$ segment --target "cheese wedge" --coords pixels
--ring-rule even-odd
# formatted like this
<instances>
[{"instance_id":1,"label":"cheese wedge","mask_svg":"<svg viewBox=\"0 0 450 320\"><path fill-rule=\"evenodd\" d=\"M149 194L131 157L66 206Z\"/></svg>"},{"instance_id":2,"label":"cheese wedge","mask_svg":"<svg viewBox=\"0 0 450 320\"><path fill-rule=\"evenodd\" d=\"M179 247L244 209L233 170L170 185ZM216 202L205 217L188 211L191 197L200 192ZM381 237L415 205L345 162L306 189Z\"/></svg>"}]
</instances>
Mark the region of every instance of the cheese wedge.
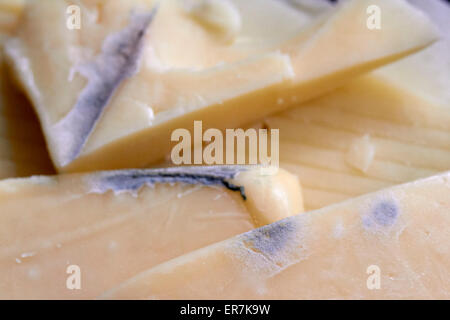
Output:
<instances>
[{"instance_id":1,"label":"cheese wedge","mask_svg":"<svg viewBox=\"0 0 450 320\"><path fill-rule=\"evenodd\" d=\"M229 1L225 11L214 7L215 1L210 1L210 9L186 8L186 1L163 1L156 10L147 1L81 1L83 12L80 29L68 30L67 25L66 2L44 1L27 3L17 37L8 43L7 52L19 80L35 106L44 131L53 161L59 171L79 171L143 166L161 159L170 151L170 133L180 127L192 129L193 121L201 119L205 128L212 127L221 129L236 127L292 105L296 101L305 101L340 85L352 77L421 49L437 39L434 28L425 16L400 0L377 0L383 12L383 29L374 31L367 28L367 7L374 1L364 0L344 2L329 17L323 17L304 32L297 33L289 39L285 40L287 26L281 28L279 45L271 32L265 42L257 39L258 45L242 45L242 39L260 37L262 33L253 36L251 32L268 10L240 10L236 2ZM295 21L296 14L283 14L286 10L273 10L277 21ZM413 37L404 37L412 25L416 25ZM126 59L121 59L120 48L127 48ZM216 14L222 12L224 16L210 17L203 10ZM231 25L231 34L222 30ZM140 13L130 18L133 9ZM293 24L294 31L300 26L298 22ZM281 2L268 8L286 5ZM271 1L262 1L263 6Z\"/></svg>"},{"instance_id":2,"label":"cheese wedge","mask_svg":"<svg viewBox=\"0 0 450 320\"><path fill-rule=\"evenodd\" d=\"M304 188L306 210L317 209L356 196L381 189L391 185L411 181L450 169L450 100L449 95L450 80L449 39L445 32L450 26L450 6L440 1L435 1L416 1L441 29L444 38L422 52L380 69L366 76L353 80L347 85L327 95L313 101L267 119L266 123L270 129L280 129L280 160L283 167L298 175Z\"/></svg>"},{"instance_id":3,"label":"cheese wedge","mask_svg":"<svg viewBox=\"0 0 450 320\"><path fill-rule=\"evenodd\" d=\"M444 173L427 179L392 188L315 211L289 218L185 255L137 275L102 296L107 299L449 299L450 234L446 228L450 223L450 173Z\"/></svg>"},{"instance_id":4,"label":"cheese wedge","mask_svg":"<svg viewBox=\"0 0 450 320\"><path fill-rule=\"evenodd\" d=\"M101 172L85 175L65 175L0 181L0 267L2 278L0 285L0 299L57 299L92 298L141 271L180 255L252 229L256 226L273 222L302 211L302 197L299 183L295 177L281 170L274 175L260 175L259 169L249 169L245 167L187 167L181 168ZM66 272L69 266L77 266L81 272L81 290L72 290L66 284L71 274Z\"/></svg>"}]
</instances>

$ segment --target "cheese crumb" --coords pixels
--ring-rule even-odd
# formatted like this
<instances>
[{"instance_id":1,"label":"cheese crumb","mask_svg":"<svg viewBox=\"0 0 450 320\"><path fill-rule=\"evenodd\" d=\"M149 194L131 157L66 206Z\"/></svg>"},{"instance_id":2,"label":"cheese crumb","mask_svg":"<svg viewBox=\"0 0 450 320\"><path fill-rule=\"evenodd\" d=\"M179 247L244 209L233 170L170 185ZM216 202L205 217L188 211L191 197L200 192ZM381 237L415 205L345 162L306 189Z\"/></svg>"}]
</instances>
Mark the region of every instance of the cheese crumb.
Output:
<instances>
[{"instance_id":1,"label":"cheese crumb","mask_svg":"<svg viewBox=\"0 0 450 320\"><path fill-rule=\"evenodd\" d=\"M347 152L346 157L346 162L351 166L365 173L370 166L374 158L375 152L375 145L371 142L370 135L367 134L362 137L353 140Z\"/></svg>"}]
</instances>

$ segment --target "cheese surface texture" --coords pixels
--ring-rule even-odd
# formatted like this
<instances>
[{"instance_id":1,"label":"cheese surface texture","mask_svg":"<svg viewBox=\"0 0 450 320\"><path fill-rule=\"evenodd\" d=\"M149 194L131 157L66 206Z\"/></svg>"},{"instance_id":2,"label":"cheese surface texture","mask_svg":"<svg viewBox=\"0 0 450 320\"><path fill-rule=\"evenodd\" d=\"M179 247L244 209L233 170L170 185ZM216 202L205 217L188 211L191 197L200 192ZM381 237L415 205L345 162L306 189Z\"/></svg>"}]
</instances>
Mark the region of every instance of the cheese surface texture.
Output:
<instances>
[{"instance_id":1,"label":"cheese surface texture","mask_svg":"<svg viewBox=\"0 0 450 320\"><path fill-rule=\"evenodd\" d=\"M313 210L363 194L435 174L450 169L450 120L448 108L438 107L419 99L411 93L403 91L376 77L366 76L327 96L266 119L269 129L280 129L280 166L298 175L304 188L306 210Z\"/></svg>"},{"instance_id":2,"label":"cheese surface texture","mask_svg":"<svg viewBox=\"0 0 450 320\"><path fill-rule=\"evenodd\" d=\"M18 18L23 9L24 4L24 0L2 0L0 3L0 34L7 33L7 34L12 33L17 26L18 22Z\"/></svg>"},{"instance_id":3,"label":"cheese surface texture","mask_svg":"<svg viewBox=\"0 0 450 320\"><path fill-rule=\"evenodd\" d=\"M302 211L300 185L289 174L280 170L275 176L260 176L258 171L241 168L203 168L182 168L101 172L87 175L67 175L5 180L0 183L0 268L2 275L0 286L0 298L5 299L58 299L93 298L139 272L177 256L252 229L260 224L254 218L270 223ZM81 272L81 290L69 290L65 283L70 275L65 270L72 265L79 267ZM267 216L264 209L255 208L251 203L259 193L266 194L265 205L271 209ZM272 189L275 194L271 195L267 188L272 185L279 185Z\"/></svg>"},{"instance_id":4,"label":"cheese surface texture","mask_svg":"<svg viewBox=\"0 0 450 320\"><path fill-rule=\"evenodd\" d=\"M270 129L280 129L280 165L298 175L303 183L306 210L313 210L357 196L385 188L389 186L422 178L450 169L450 101L449 96L450 78L449 41L448 32L450 17L450 6L440 1L411 1L430 16L443 35L442 39L423 51L356 79L329 94L266 119L266 123Z\"/></svg>"},{"instance_id":5,"label":"cheese surface texture","mask_svg":"<svg viewBox=\"0 0 450 320\"><path fill-rule=\"evenodd\" d=\"M18 18L23 8L24 1L18 0L11 0L7 1L0 1L0 179L19 177L23 177L40 174L54 174L55 170L46 148L46 144L37 118L30 103L14 84L4 58L3 47L4 43L11 35L17 24Z\"/></svg>"},{"instance_id":6,"label":"cheese surface texture","mask_svg":"<svg viewBox=\"0 0 450 320\"><path fill-rule=\"evenodd\" d=\"M3 60L2 52L0 52L0 179L19 177L24 177L36 174L53 174L55 171L47 151L45 141L38 121L29 102L11 82L8 76L7 68Z\"/></svg>"},{"instance_id":7,"label":"cheese surface texture","mask_svg":"<svg viewBox=\"0 0 450 320\"><path fill-rule=\"evenodd\" d=\"M371 1L349 1L339 6L326 17L322 17L303 30L300 23L311 20L292 6L265 0L260 3L262 10L250 10L249 6L233 1L220 5L215 1L196 2L168 0L153 8L152 1L81 1L81 29L67 28L67 1L27 1L16 38L8 42L6 51L18 78L33 103L42 125L53 161L58 170L65 171L139 167L162 159L168 151L171 131L179 127L191 129L194 120L201 119L206 127L233 128L326 92L357 75L421 49L436 40L436 31L424 15L402 1L377 0L384 13L383 29L374 31L367 28L367 7ZM287 21L276 31L264 36L264 29L256 31L269 11L277 21ZM405 37L404 33L413 24L418 28L413 37Z\"/></svg>"},{"instance_id":8,"label":"cheese surface texture","mask_svg":"<svg viewBox=\"0 0 450 320\"><path fill-rule=\"evenodd\" d=\"M450 298L448 270L450 263L450 233L445 228L450 222L450 173L445 173L427 179L396 187L314 211L285 219L180 257L141 273L101 297L108 299L316 299L445 299Z\"/></svg>"}]
</instances>

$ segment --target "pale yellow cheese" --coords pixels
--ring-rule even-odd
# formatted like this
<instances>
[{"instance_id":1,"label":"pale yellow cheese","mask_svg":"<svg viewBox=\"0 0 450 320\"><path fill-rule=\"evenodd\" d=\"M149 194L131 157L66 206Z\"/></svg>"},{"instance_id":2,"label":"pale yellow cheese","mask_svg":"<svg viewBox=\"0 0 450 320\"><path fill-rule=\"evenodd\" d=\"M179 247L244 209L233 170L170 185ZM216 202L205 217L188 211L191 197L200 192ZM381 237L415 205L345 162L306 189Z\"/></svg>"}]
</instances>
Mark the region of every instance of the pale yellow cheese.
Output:
<instances>
[{"instance_id":1,"label":"pale yellow cheese","mask_svg":"<svg viewBox=\"0 0 450 320\"><path fill-rule=\"evenodd\" d=\"M1 0L0 3L0 42L2 42L1 38L3 34L10 34L14 31L18 24L20 15L23 9L24 4L24 0Z\"/></svg>"},{"instance_id":2,"label":"pale yellow cheese","mask_svg":"<svg viewBox=\"0 0 450 320\"><path fill-rule=\"evenodd\" d=\"M280 162L282 167L298 175L304 188L306 210L317 209L333 203L400 183L410 181L450 169L450 115L447 109L443 109L422 101L410 93L399 90L390 84L371 76L359 80L329 95L276 116L268 118L266 122L271 129L280 128ZM353 146L365 135L370 135L369 141L359 149L361 153L348 155Z\"/></svg>"},{"instance_id":3,"label":"pale yellow cheese","mask_svg":"<svg viewBox=\"0 0 450 320\"><path fill-rule=\"evenodd\" d=\"M19 15L23 9L24 4L25 0L1 0L0 3L0 11L5 12L9 12Z\"/></svg>"},{"instance_id":4,"label":"pale yellow cheese","mask_svg":"<svg viewBox=\"0 0 450 320\"><path fill-rule=\"evenodd\" d=\"M188 13L198 20L198 22L204 24L207 28L211 28L213 32L215 31L227 41L233 42L235 38L240 31L242 26L241 14L229 0L194 0L192 1L187 1L185 5Z\"/></svg>"},{"instance_id":5,"label":"pale yellow cheese","mask_svg":"<svg viewBox=\"0 0 450 320\"><path fill-rule=\"evenodd\" d=\"M370 166L373 160L375 153L376 148L375 148L370 139L370 135L365 134L363 137L356 138L351 144L347 152L346 157L347 163L363 172L366 172Z\"/></svg>"},{"instance_id":6,"label":"pale yellow cheese","mask_svg":"<svg viewBox=\"0 0 450 320\"><path fill-rule=\"evenodd\" d=\"M22 177L40 174L53 174L55 171L49 156L40 126L31 106L27 100L11 82L8 76L8 72L3 60L2 53L0 51L0 179L16 177Z\"/></svg>"},{"instance_id":7,"label":"pale yellow cheese","mask_svg":"<svg viewBox=\"0 0 450 320\"><path fill-rule=\"evenodd\" d=\"M450 299L450 279L447 274L450 267L450 234L446 228L450 223L450 173L444 173L430 178L395 187L329 207L295 216L185 255L139 274L101 296L107 299L423 299Z\"/></svg>"},{"instance_id":8,"label":"pale yellow cheese","mask_svg":"<svg viewBox=\"0 0 450 320\"><path fill-rule=\"evenodd\" d=\"M0 284L0 299L60 299L93 298L139 272L180 255L249 230L265 222L269 223L302 211L301 190L297 179L280 169L276 175L260 176L260 169L220 167L181 168L103 172L81 175L38 176L30 178L4 180L0 182L0 270L2 277ZM70 288L66 284L71 274L67 272L69 266L76 266L80 271L80 290ZM254 203L264 203L266 207L255 207Z\"/></svg>"},{"instance_id":9,"label":"pale yellow cheese","mask_svg":"<svg viewBox=\"0 0 450 320\"><path fill-rule=\"evenodd\" d=\"M19 90L12 83L9 72L4 60L3 45L8 38L15 27L24 1L9 0L11 1L0 1L0 179L16 177L22 177L39 174L51 174L55 172L51 161L47 151L46 146L40 126L31 105Z\"/></svg>"},{"instance_id":10,"label":"pale yellow cheese","mask_svg":"<svg viewBox=\"0 0 450 320\"><path fill-rule=\"evenodd\" d=\"M448 31L450 28L450 5L445 0L409 0L409 2L426 13L438 27L441 34L441 40L437 42L419 54L413 55L402 60L397 63L384 67L374 72L374 75L402 89L412 93L421 99L438 106L446 108L450 108L450 90L448 89L450 85L450 35Z\"/></svg>"},{"instance_id":11,"label":"pale yellow cheese","mask_svg":"<svg viewBox=\"0 0 450 320\"><path fill-rule=\"evenodd\" d=\"M450 77L450 64L448 28L450 27L450 6L439 0L434 1L411 1L427 12L442 32L444 38L422 52L377 70L369 75L353 80L347 85L325 96L270 118L266 122L271 129L280 128L280 159L282 166L300 176L304 189L306 210L317 209L356 196L381 189L391 185L410 181L450 169L450 101L449 97Z\"/></svg>"},{"instance_id":12,"label":"pale yellow cheese","mask_svg":"<svg viewBox=\"0 0 450 320\"><path fill-rule=\"evenodd\" d=\"M17 24L17 17L18 16L13 13L8 12L0 10L0 30L1 32L10 33L14 30Z\"/></svg>"},{"instance_id":13,"label":"pale yellow cheese","mask_svg":"<svg viewBox=\"0 0 450 320\"><path fill-rule=\"evenodd\" d=\"M289 106L296 102L304 101L336 87L353 77L425 47L436 39L435 30L425 16L402 1L377 0L383 12L383 29L374 31L367 28L366 8L372 1L349 1L342 4L331 14L316 21L305 31L299 31L301 23L295 22L289 30L287 21L294 21L304 15L280 2L275 5L270 1L261 2L262 7L278 7L273 13L279 21L286 20L282 27L261 40L264 29L255 35L255 26L265 24L264 19L269 9L253 10L229 0L229 6L236 6L221 18L234 20L228 14L240 12L241 32L233 31L235 41L226 41L201 23L178 0L162 1L151 19L148 14L130 20L129 12L135 7L142 13L151 11L151 3L143 1L81 1L83 13L80 30L67 30L66 25L66 2L46 1L28 2L17 38L8 43L7 51L18 78L33 102L44 130L54 164L61 171L138 167L160 160L169 152L171 131L182 126L191 130L194 120L203 119L204 127L231 128L242 125ZM121 34L142 30L149 23L142 51L136 50L142 58L136 73L125 79L119 77L128 72L119 72L116 65L97 73L85 63L96 61L99 69L103 57L115 58L106 48L113 48L111 39L119 39ZM111 91L115 95L106 103L100 103L93 95L99 87L86 85L96 83L111 71L120 86ZM415 25L416 32L408 37L410 25ZM83 99L98 101L97 105L83 103ZM125 45L141 47L139 42ZM252 46L252 38L257 38L256 45Z\"/></svg>"}]
</instances>

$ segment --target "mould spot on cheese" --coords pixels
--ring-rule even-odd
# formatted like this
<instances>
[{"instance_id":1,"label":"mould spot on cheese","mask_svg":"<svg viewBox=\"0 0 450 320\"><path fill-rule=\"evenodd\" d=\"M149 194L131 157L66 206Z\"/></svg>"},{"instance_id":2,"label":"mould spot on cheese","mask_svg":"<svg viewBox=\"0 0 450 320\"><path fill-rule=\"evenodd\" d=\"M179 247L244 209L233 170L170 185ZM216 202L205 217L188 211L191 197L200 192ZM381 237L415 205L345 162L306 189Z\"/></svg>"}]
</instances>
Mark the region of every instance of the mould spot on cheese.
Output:
<instances>
[{"instance_id":1,"label":"mould spot on cheese","mask_svg":"<svg viewBox=\"0 0 450 320\"><path fill-rule=\"evenodd\" d=\"M378 203L373 210L372 214L376 223L379 225L386 226L390 226L394 224L397 218L398 214L398 210L397 206L394 202L390 201L383 201L379 203Z\"/></svg>"},{"instance_id":2,"label":"mould spot on cheese","mask_svg":"<svg viewBox=\"0 0 450 320\"><path fill-rule=\"evenodd\" d=\"M96 193L104 193L111 190L117 193L128 192L135 194L142 186L152 186L158 183L166 184L183 183L192 185L196 185L200 184L209 186L220 185L230 190L239 192L244 200L246 200L244 187L230 182L236 175L239 171L247 170L247 168L239 166L219 166L217 167L176 167L159 169L137 170L127 170L103 172L89 176L87 182L90 187L88 191Z\"/></svg>"},{"instance_id":3,"label":"mould spot on cheese","mask_svg":"<svg viewBox=\"0 0 450 320\"><path fill-rule=\"evenodd\" d=\"M249 246L265 255L271 256L283 249L295 233L297 229L295 224L292 221L284 220L279 222L271 224L255 230L251 232L246 236L245 243Z\"/></svg>"},{"instance_id":4,"label":"mould spot on cheese","mask_svg":"<svg viewBox=\"0 0 450 320\"><path fill-rule=\"evenodd\" d=\"M233 267L235 271L242 279L241 283L250 290L252 290L257 294L263 294L267 290L266 286L267 280L283 271L287 268L308 258L309 254L308 245L308 235L307 237L309 219L309 215L299 215L294 217L290 217L285 219L246 233L239 236L233 241L227 244L226 252L228 257L233 260Z\"/></svg>"},{"instance_id":5,"label":"mould spot on cheese","mask_svg":"<svg viewBox=\"0 0 450 320\"><path fill-rule=\"evenodd\" d=\"M76 68L78 72L87 78L88 83L79 96L75 105L69 113L52 128L60 150L58 156L62 165L67 165L78 157L88 138L116 90L122 82L136 73L138 69L146 32L154 16L154 11L146 14L135 14L131 16L129 25L125 29L109 36L104 40L101 53L92 61Z\"/></svg>"},{"instance_id":6,"label":"mould spot on cheese","mask_svg":"<svg viewBox=\"0 0 450 320\"><path fill-rule=\"evenodd\" d=\"M307 229L307 219L306 215L298 215L300 216L291 217L251 231L244 234L236 238L229 246L229 255L236 262L235 264L244 278L249 279L253 283L263 284L265 278L273 276L289 266L307 258L308 256L308 246L305 240L305 233Z\"/></svg>"},{"instance_id":7,"label":"mould spot on cheese","mask_svg":"<svg viewBox=\"0 0 450 320\"><path fill-rule=\"evenodd\" d=\"M391 227L397 224L400 213L400 210L398 205L394 199L385 197L371 204L366 212L362 219L363 224L366 229L374 231L378 231L389 230L385 228Z\"/></svg>"}]
</instances>

